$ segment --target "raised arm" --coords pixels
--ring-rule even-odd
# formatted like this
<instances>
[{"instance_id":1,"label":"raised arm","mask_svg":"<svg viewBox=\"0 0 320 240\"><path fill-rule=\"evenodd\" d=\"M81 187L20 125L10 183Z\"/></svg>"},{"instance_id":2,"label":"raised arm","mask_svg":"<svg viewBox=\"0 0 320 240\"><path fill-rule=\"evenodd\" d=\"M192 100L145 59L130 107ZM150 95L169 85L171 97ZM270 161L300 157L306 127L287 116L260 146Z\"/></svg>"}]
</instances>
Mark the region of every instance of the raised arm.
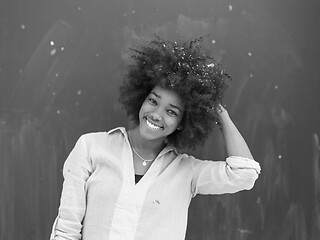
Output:
<instances>
[{"instance_id":1,"label":"raised arm","mask_svg":"<svg viewBox=\"0 0 320 240\"><path fill-rule=\"evenodd\" d=\"M226 109L222 106L221 105L221 110L219 113L220 120L221 124L221 130L224 137L227 150L228 156L236 156L250 159L254 159L244 139L239 131L231 119Z\"/></svg>"},{"instance_id":2,"label":"raised arm","mask_svg":"<svg viewBox=\"0 0 320 240\"><path fill-rule=\"evenodd\" d=\"M228 112L221 105L221 112L219 113L221 125L221 130L224 137L228 155L226 161L213 161L193 160L193 166L194 178L192 183L193 195L200 194L215 194L232 193L243 190L252 188L261 170L259 163L254 160L250 151L244 139L230 118Z\"/></svg>"}]
</instances>

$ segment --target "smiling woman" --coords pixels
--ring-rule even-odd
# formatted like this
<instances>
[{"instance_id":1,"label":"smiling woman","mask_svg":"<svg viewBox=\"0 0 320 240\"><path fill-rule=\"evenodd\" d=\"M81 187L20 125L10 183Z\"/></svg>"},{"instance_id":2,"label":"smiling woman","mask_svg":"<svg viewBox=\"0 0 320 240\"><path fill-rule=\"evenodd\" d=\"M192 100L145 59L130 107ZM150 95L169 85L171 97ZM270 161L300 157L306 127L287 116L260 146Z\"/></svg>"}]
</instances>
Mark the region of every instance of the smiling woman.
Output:
<instances>
[{"instance_id":1,"label":"smiling woman","mask_svg":"<svg viewBox=\"0 0 320 240\"><path fill-rule=\"evenodd\" d=\"M89 133L80 137L65 163L63 171L64 181L59 212L52 229L51 239L72 239L95 240L106 239L151 240L183 240L186 234L188 210L192 198L199 194L217 194L232 193L252 188L260 172L260 164L254 160L246 143L230 118L228 113L221 104L222 98L230 77L201 46L201 39L188 42L171 42L158 37L134 51L135 64L131 66L120 90L120 101L126 109L129 116L135 121L136 125L133 129L119 127L106 132ZM225 161L200 160L176 150L180 147L194 147L205 141L213 127L219 125L225 140L228 156Z\"/></svg>"},{"instance_id":2,"label":"smiling woman","mask_svg":"<svg viewBox=\"0 0 320 240\"><path fill-rule=\"evenodd\" d=\"M196 39L192 41L176 42L166 41L156 36L153 40L137 49L131 49L134 53L132 57L135 61L135 64L131 65L129 69L124 82L120 89L120 101L127 111L128 116L137 124L139 124L139 113L141 105L152 90L156 86L175 92L179 97L184 109L183 117L180 124L182 129L181 131L175 131L167 137L168 143L181 148L194 148L203 143L208 137L213 127L220 123L220 119L218 113L222 99L231 79L227 72L215 60L208 51L201 46L202 38Z\"/></svg>"},{"instance_id":3,"label":"smiling woman","mask_svg":"<svg viewBox=\"0 0 320 240\"><path fill-rule=\"evenodd\" d=\"M151 92L142 105L139 114L139 119L140 123L139 128L141 135L145 138L150 140L157 139L161 142L164 142L165 139L179 127L183 114L183 105L182 101L178 95L173 91L169 90L156 86Z\"/></svg>"}]
</instances>

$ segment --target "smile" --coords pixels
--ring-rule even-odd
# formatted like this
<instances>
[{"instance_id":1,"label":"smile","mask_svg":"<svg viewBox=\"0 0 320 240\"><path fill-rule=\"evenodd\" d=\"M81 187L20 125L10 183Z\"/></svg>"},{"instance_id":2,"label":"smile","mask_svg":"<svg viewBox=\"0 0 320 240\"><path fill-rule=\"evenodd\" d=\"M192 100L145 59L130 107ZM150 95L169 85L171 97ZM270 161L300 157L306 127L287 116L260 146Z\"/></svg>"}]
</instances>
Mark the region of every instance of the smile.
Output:
<instances>
[{"instance_id":1,"label":"smile","mask_svg":"<svg viewBox=\"0 0 320 240\"><path fill-rule=\"evenodd\" d=\"M159 129L163 128L152 123L146 118L146 123L148 126L149 127L152 129L156 130Z\"/></svg>"}]
</instances>

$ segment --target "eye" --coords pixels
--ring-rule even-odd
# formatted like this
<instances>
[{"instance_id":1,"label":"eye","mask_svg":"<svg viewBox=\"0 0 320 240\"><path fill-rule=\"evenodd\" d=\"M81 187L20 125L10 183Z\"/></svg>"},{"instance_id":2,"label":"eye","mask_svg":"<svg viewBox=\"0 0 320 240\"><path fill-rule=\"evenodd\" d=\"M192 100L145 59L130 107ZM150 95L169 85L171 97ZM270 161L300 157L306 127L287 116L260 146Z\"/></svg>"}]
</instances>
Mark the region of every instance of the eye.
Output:
<instances>
[{"instance_id":1,"label":"eye","mask_svg":"<svg viewBox=\"0 0 320 240\"><path fill-rule=\"evenodd\" d=\"M150 99L148 100L152 105L156 105L157 103L157 101L152 98L148 98Z\"/></svg>"},{"instance_id":2,"label":"eye","mask_svg":"<svg viewBox=\"0 0 320 240\"><path fill-rule=\"evenodd\" d=\"M168 112L168 114L174 116L178 116L178 113L170 109L166 112Z\"/></svg>"}]
</instances>

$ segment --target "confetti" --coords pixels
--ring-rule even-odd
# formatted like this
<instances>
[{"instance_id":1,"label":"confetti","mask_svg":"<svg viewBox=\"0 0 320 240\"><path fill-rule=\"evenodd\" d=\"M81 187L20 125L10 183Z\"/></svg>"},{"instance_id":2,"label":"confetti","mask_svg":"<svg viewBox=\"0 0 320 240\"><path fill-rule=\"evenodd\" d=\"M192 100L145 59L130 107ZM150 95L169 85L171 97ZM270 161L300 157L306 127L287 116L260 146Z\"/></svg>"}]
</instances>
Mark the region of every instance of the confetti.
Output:
<instances>
[{"instance_id":1,"label":"confetti","mask_svg":"<svg viewBox=\"0 0 320 240\"><path fill-rule=\"evenodd\" d=\"M135 14L137 12L134 10L132 10L132 14Z\"/></svg>"},{"instance_id":2,"label":"confetti","mask_svg":"<svg viewBox=\"0 0 320 240\"><path fill-rule=\"evenodd\" d=\"M232 11L233 9L232 5L229 5L229 11Z\"/></svg>"},{"instance_id":3,"label":"confetti","mask_svg":"<svg viewBox=\"0 0 320 240\"><path fill-rule=\"evenodd\" d=\"M59 77L59 73L56 73L55 76L58 77Z\"/></svg>"},{"instance_id":4,"label":"confetti","mask_svg":"<svg viewBox=\"0 0 320 240\"><path fill-rule=\"evenodd\" d=\"M50 55L53 56L55 55L57 50L56 49L52 49L50 52Z\"/></svg>"},{"instance_id":5,"label":"confetti","mask_svg":"<svg viewBox=\"0 0 320 240\"><path fill-rule=\"evenodd\" d=\"M66 49L63 47L61 47L61 51L64 51Z\"/></svg>"},{"instance_id":6,"label":"confetti","mask_svg":"<svg viewBox=\"0 0 320 240\"><path fill-rule=\"evenodd\" d=\"M54 41L50 41L50 45L53 46L55 44Z\"/></svg>"},{"instance_id":7,"label":"confetti","mask_svg":"<svg viewBox=\"0 0 320 240\"><path fill-rule=\"evenodd\" d=\"M276 85L273 87L277 90L278 89L278 85Z\"/></svg>"},{"instance_id":8,"label":"confetti","mask_svg":"<svg viewBox=\"0 0 320 240\"><path fill-rule=\"evenodd\" d=\"M23 24L21 24L21 29L25 30L24 29L27 27Z\"/></svg>"},{"instance_id":9,"label":"confetti","mask_svg":"<svg viewBox=\"0 0 320 240\"><path fill-rule=\"evenodd\" d=\"M77 95L81 95L82 93L81 89L80 91L79 89L77 92Z\"/></svg>"},{"instance_id":10,"label":"confetti","mask_svg":"<svg viewBox=\"0 0 320 240\"><path fill-rule=\"evenodd\" d=\"M248 52L248 56L252 56L252 53L250 52Z\"/></svg>"},{"instance_id":11,"label":"confetti","mask_svg":"<svg viewBox=\"0 0 320 240\"><path fill-rule=\"evenodd\" d=\"M253 76L253 74L250 74L249 77L252 78Z\"/></svg>"},{"instance_id":12,"label":"confetti","mask_svg":"<svg viewBox=\"0 0 320 240\"><path fill-rule=\"evenodd\" d=\"M281 159L282 157L282 155L278 155L278 159Z\"/></svg>"},{"instance_id":13,"label":"confetti","mask_svg":"<svg viewBox=\"0 0 320 240\"><path fill-rule=\"evenodd\" d=\"M203 100L205 108L212 107L221 100L224 88L231 79L231 78L221 67L215 60L206 50L201 48L202 38L192 40L186 42L166 41L157 36L156 38L147 44L135 49L130 49L135 53L131 56L136 59L138 63L142 63L147 66L143 67L147 73L149 68L153 71L155 67L159 68L159 63L163 64L161 71L157 71L154 77L164 76L168 79L166 83L172 88L186 81L190 81L196 86L205 86L205 89L215 94L213 94L207 97L205 101ZM213 39L208 39L214 44L217 41ZM214 115L214 111L209 113Z\"/></svg>"}]
</instances>

